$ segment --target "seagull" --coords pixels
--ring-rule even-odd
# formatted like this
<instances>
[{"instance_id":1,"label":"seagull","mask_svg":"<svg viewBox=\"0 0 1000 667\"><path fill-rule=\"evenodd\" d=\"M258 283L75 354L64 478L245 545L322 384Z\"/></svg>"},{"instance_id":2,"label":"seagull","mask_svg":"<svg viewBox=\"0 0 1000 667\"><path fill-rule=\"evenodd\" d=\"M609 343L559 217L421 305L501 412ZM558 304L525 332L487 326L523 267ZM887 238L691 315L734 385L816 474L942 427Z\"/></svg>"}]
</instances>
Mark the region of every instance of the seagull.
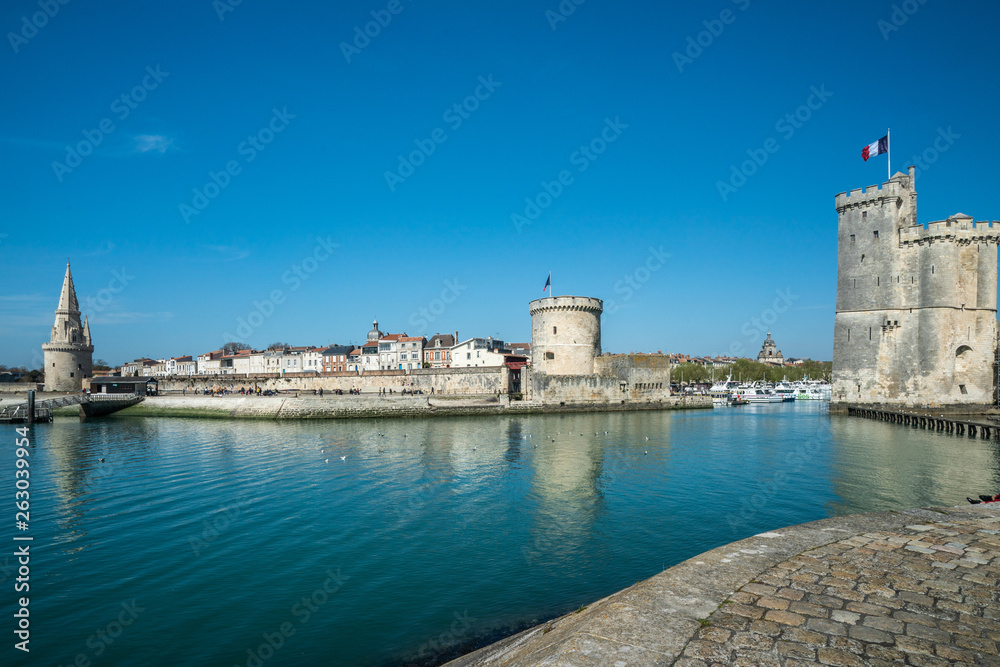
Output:
<instances>
[{"instance_id":1,"label":"seagull","mask_svg":"<svg viewBox=\"0 0 1000 667\"><path fill-rule=\"evenodd\" d=\"M643 452L645 453L643 454L648 455L648 450L647 450Z\"/></svg>"},{"instance_id":2,"label":"seagull","mask_svg":"<svg viewBox=\"0 0 1000 667\"><path fill-rule=\"evenodd\" d=\"M340 457L342 461L345 461L347 457L346 456L346 455Z\"/></svg>"},{"instance_id":3,"label":"seagull","mask_svg":"<svg viewBox=\"0 0 1000 667\"><path fill-rule=\"evenodd\" d=\"M327 463L329 463L329 458L326 458L325 461Z\"/></svg>"},{"instance_id":4,"label":"seagull","mask_svg":"<svg viewBox=\"0 0 1000 667\"><path fill-rule=\"evenodd\" d=\"M647 440L648 442L649 438L647 435L645 438L646 442Z\"/></svg>"},{"instance_id":5,"label":"seagull","mask_svg":"<svg viewBox=\"0 0 1000 667\"><path fill-rule=\"evenodd\" d=\"M99 462L105 462L105 457L104 459L103 457L99 459Z\"/></svg>"}]
</instances>

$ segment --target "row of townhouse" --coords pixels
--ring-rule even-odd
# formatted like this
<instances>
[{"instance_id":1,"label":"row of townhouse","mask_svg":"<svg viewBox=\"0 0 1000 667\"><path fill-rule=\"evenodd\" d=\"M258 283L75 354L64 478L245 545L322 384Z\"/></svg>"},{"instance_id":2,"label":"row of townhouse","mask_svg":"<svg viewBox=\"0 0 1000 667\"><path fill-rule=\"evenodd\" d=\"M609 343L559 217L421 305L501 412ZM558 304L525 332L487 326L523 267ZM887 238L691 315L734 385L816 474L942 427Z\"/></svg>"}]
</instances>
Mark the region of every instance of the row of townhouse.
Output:
<instances>
[{"instance_id":1,"label":"row of townhouse","mask_svg":"<svg viewBox=\"0 0 1000 667\"><path fill-rule=\"evenodd\" d=\"M430 338L383 333L376 319L365 343L360 346L332 345L325 347L286 347L261 351L249 349L227 354L222 348L195 356L184 356L161 360L142 358L122 366L120 374L132 376L251 375L275 374L353 372L396 370L410 371L422 368L478 367L499 366L509 362L526 362L530 354L530 344L508 344L490 337L459 340L457 330L452 334L436 334Z\"/></svg>"}]
</instances>

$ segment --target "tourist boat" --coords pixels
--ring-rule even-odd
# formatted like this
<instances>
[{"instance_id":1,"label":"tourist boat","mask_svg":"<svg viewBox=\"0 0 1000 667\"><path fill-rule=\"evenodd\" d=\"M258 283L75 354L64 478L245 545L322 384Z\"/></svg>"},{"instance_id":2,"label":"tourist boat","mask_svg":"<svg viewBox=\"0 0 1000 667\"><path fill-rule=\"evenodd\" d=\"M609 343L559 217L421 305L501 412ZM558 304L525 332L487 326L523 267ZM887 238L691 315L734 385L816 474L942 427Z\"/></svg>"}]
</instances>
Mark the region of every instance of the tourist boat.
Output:
<instances>
[{"instance_id":1,"label":"tourist boat","mask_svg":"<svg viewBox=\"0 0 1000 667\"><path fill-rule=\"evenodd\" d=\"M805 380L794 383L796 390L796 400L807 400L830 401L832 394L831 384L814 380Z\"/></svg>"},{"instance_id":2,"label":"tourist boat","mask_svg":"<svg viewBox=\"0 0 1000 667\"><path fill-rule=\"evenodd\" d=\"M796 387L789 383L782 381L775 385L773 390L775 394L777 394L781 396L784 402L791 402L796 400L797 394Z\"/></svg>"},{"instance_id":3,"label":"tourist boat","mask_svg":"<svg viewBox=\"0 0 1000 667\"><path fill-rule=\"evenodd\" d=\"M712 397L713 403L713 407L728 405L733 394L740 386L740 382L731 380L731 375L724 381L720 381L716 383L710 388L709 392Z\"/></svg>"},{"instance_id":4,"label":"tourist boat","mask_svg":"<svg viewBox=\"0 0 1000 667\"><path fill-rule=\"evenodd\" d=\"M733 395L752 404L765 403L780 403L784 401L783 396L777 394L769 389L761 387L752 386L748 387L740 387Z\"/></svg>"}]
</instances>

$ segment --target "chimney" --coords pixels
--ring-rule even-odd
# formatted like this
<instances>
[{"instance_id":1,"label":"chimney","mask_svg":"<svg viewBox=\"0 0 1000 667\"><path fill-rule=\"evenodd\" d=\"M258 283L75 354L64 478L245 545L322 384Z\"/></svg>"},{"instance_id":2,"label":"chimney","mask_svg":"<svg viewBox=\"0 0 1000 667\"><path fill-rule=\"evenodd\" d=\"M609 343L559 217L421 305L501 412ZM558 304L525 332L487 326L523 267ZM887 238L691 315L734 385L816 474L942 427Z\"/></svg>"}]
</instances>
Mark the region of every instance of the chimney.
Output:
<instances>
[{"instance_id":1,"label":"chimney","mask_svg":"<svg viewBox=\"0 0 1000 667\"><path fill-rule=\"evenodd\" d=\"M459 341L458 335L458 331L456 330L453 335L454 337L454 344L457 344Z\"/></svg>"}]
</instances>

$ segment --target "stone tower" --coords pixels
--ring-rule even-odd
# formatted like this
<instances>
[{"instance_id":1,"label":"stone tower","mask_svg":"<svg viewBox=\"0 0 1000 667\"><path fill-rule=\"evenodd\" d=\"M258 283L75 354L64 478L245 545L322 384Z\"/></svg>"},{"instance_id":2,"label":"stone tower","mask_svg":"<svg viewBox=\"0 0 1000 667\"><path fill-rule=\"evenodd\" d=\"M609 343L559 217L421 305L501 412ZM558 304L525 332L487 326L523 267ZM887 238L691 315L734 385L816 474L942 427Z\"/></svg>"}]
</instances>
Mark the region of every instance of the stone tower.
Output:
<instances>
[{"instance_id":1,"label":"stone tower","mask_svg":"<svg viewBox=\"0 0 1000 667\"><path fill-rule=\"evenodd\" d=\"M833 402L931 405L964 403L983 404L992 402L997 325L997 244L1000 239L1000 225L974 221L961 213L923 227L916 218L915 168L910 166L908 175L898 172L886 183L835 195L838 224L838 276L833 358Z\"/></svg>"},{"instance_id":2,"label":"stone tower","mask_svg":"<svg viewBox=\"0 0 1000 667\"><path fill-rule=\"evenodd\" d=\"M44 360L45 391L69 392L78 391L82 388L83 380L92 376L92 358L93 348L89 327L89 321L85 320L81 325L80 313L69 264L68 262L49 343L43 344Z\"/></svg>"},{"instance_id":3,"label":"stone tower","mask_svg":"<svg viewBox=\"0 0 1000 667\"><path fill-rule=\"evenodd\" d=\"M532 318L532 366L534 372L550 375L590 375L595 373L595 358L601 354L601 328L600 321L604 303L599 299L587 297L561 296L537 299L529 303L529 311Z\"/></svg>"}]
</instances>

